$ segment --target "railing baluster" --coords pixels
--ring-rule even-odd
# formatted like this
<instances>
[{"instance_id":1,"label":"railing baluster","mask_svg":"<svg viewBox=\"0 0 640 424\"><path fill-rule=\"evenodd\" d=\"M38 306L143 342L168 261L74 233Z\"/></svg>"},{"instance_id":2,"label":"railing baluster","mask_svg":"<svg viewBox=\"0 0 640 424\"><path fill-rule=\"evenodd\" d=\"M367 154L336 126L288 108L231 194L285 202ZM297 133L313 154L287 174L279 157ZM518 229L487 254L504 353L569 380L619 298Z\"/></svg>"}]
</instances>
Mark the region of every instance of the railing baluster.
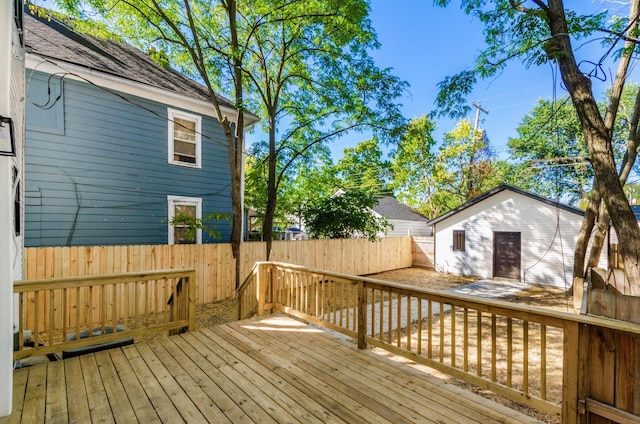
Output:
<instances>
[{"instance_id":1,"label":"railing baluster","mask_svg":"<svg viewBox=\"0 0 640 424\"><path fill-rule=\"evenodd\" d=\"M407 319L406 325L407 327L407 350L411 352L411 336L412 338L411 331L412 324L411 305L411 296L407 295L407 315L406 313Z\"/></svg>"},{"instance_id":2,"label":"railing baluster","mask_svg":"<svg viewBox=\"0 0 640 424\"><path fill-rule=\"evenodd\" d=\"M522 390L526 396L529 392L529 336L529 321L523 321L523 385Z\"/></svg>"},{"instance_id":3,"label":"railing baluster","mask_svg":"<svg viewBox=\"0 0 640 424\"><path fill-rule=\"evenodd\" d=\"M69 293L67 288L62 288L62 322L63 320L62 327L62 341L66 340L67 331L69 324L69 310L70 306L69 301Z\"/></svg>"},{"instance_id":4,"label":"railing baluster","mask_svg":"<svg viewBox=\"0 0 640 424\"><path fill-rule=\"evenodd\" d=\"M482 376L482 313L478 309L477 314L476 340L477 346L477 353L476 351L477 357L477 376Z\"/></svg>"},{"instance_id":5,"label":"railing baluster","mask_svg":"<svg viewBox=\"0 0 640 424\"><path fill-rule=\"evenodd\" d=\"M399 294L397 294L396 311L396 346L399 347L401 346L401 327L402 329L401 314L402 296Z\"/></svg>"},{"instance_id":6,"label":"railing baluster","mask_svg":"<svg viewBox=\"0 0 640 424\"><path fill-rule=\"evenodd\" d=\"M439 362L444 364L444 347L445 329L444 322L445 318L444 311L444 306L443 302L439 302Z\"/></svg>"},{"instance_id":7,"label":"railing baluster","mask_svg":"<svg viewBox=\"0 0 640 424\"><path fill-rule=\"evenodd\" d=\"M423 299L418 297L417 302L417 309L418 307L417 314L417 352L415 352L419 355L422 355L422 323L423 319L422 310L422 305Z\"/></svg>"},{"instance_id":8,"label":"railing baluster","mask_svg":"<svg viewBox=\"0 0 640 424\"><path fill-rule=\"evenodd\" d=\"M491 335L492 339L491 348L491 381L496 381L496 375L497 369L496 371L497 351L497 326L496 315L492 313L491 318Z\"/></svg>"},{"instance_id":9,"label":"railing baluster","mask_svg":"<svg viewBox=\"0 0 640 424\"><path fill-rule=\"evenodd\" d=\"M540 373L541 387L540 389L541 393L540 397L544 400L548 399L547 398L547 374L546 370L547 366L547 359L546 355L547 351L546 332L546 325L541 324L540 329L541 335L540 358L541 356Z\"/></svg>"},{"instance_id":10,"label":"railing baluster","mask_svg":"<svg viewBox=\"0 0 640 424\"><path fill-rule=\"evenodd\" d=\"M344 293L345 285L343 281L338 282L340 300L339 307L340 315L339 322L339 326L342 327L343 325L343 316L345 311L346 311L344 303Z\"/></svg>"},{"instance_id":11,"label":"railing baluster","mask_svg":"<svg viewBox=\"0 0 640 424\"><path fill-rule=\"evenodd\" d=\"M101 324L102 334L105 334L106 330L107 309L106 288L106 286L102 285L100 291L101 302L100 305L100 318Z\"/></svg>"},{"instance_id":12,"label":"railing baluster","mask_svg":"<svg viewBox=\"0 0 640 424\"><path fill-rule=\"evenodd\" d=\"M432 358L432 342L433 338L432 321L433 314L432 305L432 301L428 300L427 306L428 304L428 355L427 353L428 358Z\"/></svg>"},{"instance_id":13,"label":"railing baluster","mask_svg":"<svg viewBox=\"0 0 640 424\"><path fill-rule=\"evenodd\" d=\"M450 345L451 355L451 366L454 367L456 366L456 354L457 350L456 339L456 307L452 304L450 309L451 329L451 341Z\"/></svg>"},{"instance_id":14,"label":"railing baluster","mask_svg":"<svg viewBox=\"0 0 640 424\"><path fill-rule=\"evenodd\" d=\"M34 346L39 346L39 325L40 327L39 320L40 312L39 291L34 292L34 303L35 307L34 312L34 326L32 335Z\"/></svg>"},{"instance_id":15,"label":"railing baluster","mask_svg":"<svg viewBox=\"0 0 640 424\"><path fill-rule=\"evenodd\" d=\"M80 311L81 303L81 291L79 287L76 287L76 303L75 301L76 309L76 319L75 326L76 328L75 333L76 335L80 334Z\"/></svg>"},{"instance_id":16,"label":"railing baluster","mask_svg":"<svg viewBox=\"0 0 640 424\"><path fill-rule=\"evenodd\" d=\"M55 325L54 315L55 309L55 303L54 290L49 290L49 322L47 330L48 336L48 343L49 345L53 344L53 336Z\"/></svg>"},{"instance_id":17,"label":"railing baluster","mask_svg":"<svg viewBox=\"0 0 640 424\"><path fill-rule=\"evenodd\" d=\"M393 319L393 293L389 290L387 291L388 295L388 317L387 338L387 343L391 344L392 337Z\"/></svg>"},{"instance_id":18,"label":"railing baluster","mask_svg":"<svg viewBox=\"0 0 640 424\"><path fill-rule=\"evenodd\" d=\"M506 383L507 387L512 387L513 365L513 322L512 318L508 317L507 320L507 379Z\"/></svg>"},{"instance_id":19,"label":"railing baluster","mask_svg":"<svg viewBox=\"0 0 640 424\"><path fill-rule=\"evenodd\" d=\"M463 322L464 320L463 327L464 327L463 332L463 339L464 337L463 346L463 368L464 372L468 372L469 338L468 312L468 308L466 306L463 311Z\"/></svg>"},{"instance_id":20,"label":"railing baluster","mask_svg":"<svg viewBox=\"0 0 640 424\"><path fill-rule=\"evenodd\" d=\"M18 325L18 347L21 351L24 347L24 333L25 327L24 323L25 317L25 299L26 297L25 293L19 293L18 300L18 310L19 314Z\"/></svg>"},{"instance_id":21,"label":"railing baluster","mask_svg":"<svg viewBox=\"0 0 640 424\"><path fill-rule=\"evenodd\" d=\"M383 340L384 328L384 293L381 288L381 290L379 290L379 302L378 302L380 306L379 309L379 340L381 341Z\"/></svg>"}]
</instances>

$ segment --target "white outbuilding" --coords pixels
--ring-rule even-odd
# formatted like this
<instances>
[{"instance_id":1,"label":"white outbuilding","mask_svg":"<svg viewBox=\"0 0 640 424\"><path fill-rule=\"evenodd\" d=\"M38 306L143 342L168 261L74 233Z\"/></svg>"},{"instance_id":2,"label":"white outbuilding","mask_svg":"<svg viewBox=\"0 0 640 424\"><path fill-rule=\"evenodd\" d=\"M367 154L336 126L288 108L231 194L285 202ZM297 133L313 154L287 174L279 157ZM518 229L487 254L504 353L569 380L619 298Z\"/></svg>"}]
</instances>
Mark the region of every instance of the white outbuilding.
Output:
<instances>
[{"instance_id":1,"label":"white outbuilding","mask_svg":"<svg viewBox=\"0 0 640 424\"><path fill-rule=\"evenodd\" d=\"M484 278L504 278L517 280L523 283L567 288L571 287L574 248L578 237L584 213L580 210L505 184L497 187L470 201L430 221L429 224L433 226L435 251L435 269L440 272L464 275L472 275Z\"/></svg>"}]
</instances>

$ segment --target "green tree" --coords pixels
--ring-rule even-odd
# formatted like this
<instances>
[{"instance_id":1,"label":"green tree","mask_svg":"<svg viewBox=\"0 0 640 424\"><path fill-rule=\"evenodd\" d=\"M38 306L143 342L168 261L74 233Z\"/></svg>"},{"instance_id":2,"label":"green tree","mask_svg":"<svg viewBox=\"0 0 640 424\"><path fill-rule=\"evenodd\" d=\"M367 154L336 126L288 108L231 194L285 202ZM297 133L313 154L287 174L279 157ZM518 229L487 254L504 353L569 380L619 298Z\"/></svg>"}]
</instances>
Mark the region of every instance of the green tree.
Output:
<instances>
[{"instance_id":1,"label":"green tree","mask_svg":"<svg viewBox=\"0 0 640 424\"><path fill-rule=\"evenodd\" d=\"M393 178L393 187L398 199L420 213L430 218L434 218L444 212L447 203L443 198L447 195L439 190L433 180L431 175L437 156L433 151L436 141L432 135L436 127L435 123L425 115L410 121L395 150L391 154L391 167Z\"/></svg>"},{"instance_id":2,"label":"green tree","mask_svg":"<svg viewBox=\"0 0 640 424\"><path fill-rule=\"evenodd\" d=\"M372 213L372 209L376 204L377 200L375 196L369 193L355 189L347 191L341 191L331 196L318 198L303 209L303 214L306 225L307 232L311 238L352 238L363 237L373 241L377 239L378 235L385 232L390 225L384 217L377 217Z\"/></svg>"},{"instance_id":3,"label":"green tree","mask_svg":"<svg viewBox=\"0 0 640 424\"><path fill-rule=\"evenodd\" d=\"M431 178L438 190L450 194L443 201L447 202L446 207L450 209L474 198L496 185L497 176L492 166L488 140L484 136L484 132L480 130L474 130L471 123L463 118L454 129L446 134L433 167Z\"/></svg>"},{"instance_id":4,"label":"green tree","mask_svg":"<svg viewBox=\"0 0 640 424\"><path fill-rule=\"evenodd\" d=\"M495 0L488 2L473 0L462 0L462 8L466 13L479 19L484 26L485 48L477 58L476 67L445 79L441 84L437 103L442 114L458 114L464 111L463 102L478 80L497 76L511 59L519 59L528 66L552 62L557 64L564 86L568 92L581 124L595 177L574 257L574 279L583 277L585 270L585 256L589 238L602 202L620 238L620 250L633 293L640 295L640 228L626 198L623 185L635 162L638 144L638 121L640 114L640 98L636 95L624 161L616 164L612 142L612 136L632 58L637 48L639 0L633 0L628 3L628 17L611 17L605 12L592 15L580 15L574 11L565 9L563 0L532 0L526 3L518 0ZM608 54L591 61L577 62L572 40L585 39L592 41L603 34L609 35L603 42L610 51L621 45L615 58L618 64L605 111L600 109L592 90L591 77L597 72ZM451 0L436 0L436 4L446 6ZM595 64L591 70L586 64Z\"/></svg>"},{"instance_id":5,"label":"green tree","mask_svg":"<svg viewBox=\"0 0 640 424\"><path fill-rule=\"evenodd\" d=\"M390 179L390 163L383 159L383 154L378 139L374 138L359 143L356 147L345 149L343 157L339 159L334 168L337 176L342 180L341 184L341 188L348 190L355 188L373 194L383 194L389 192L388 183Z\"/></svg>"},{"instance_id":6,"label":"green tree","mask_svg":"<svg viewBox=\"0 0 640 424\"><path fill-rule=\"evenodd\" d=\"M263 116L263 124L268 138L266 142L266 202L263 230L267 242L266 259L271 251L271 235L279 190L289 171L297 162L313 155L314 148L351 130L369 127L385 135L388 129L401 125L403 120L396 103L406 85L385 69L379 69L368 54L370 50L377 48L378 44L368 16L369 8L365 0L331 1L286 0L218 1L194 0L155 2L140 0L86 0L113 23L115 31L145 47L152 43L158 45L182 71L200 77L209 87L214 85L224 93L234 93L236 106L242 111L251 109ZM228 148L236 171L241 173L242 142ZM59 0L76 9L81 0Z\"/></svg>"},{"instance_id":7,"label":"green tree","mask_svg":"<svg viewBox=\"0 0 640 424\"><path fill-rule=\"evenodd\" d=\"M236 0L222 0L213 3L199 0L169 0L165 2L149 2L142 0L57 0L58 5L74 16L87 21L86 4L94 20L101 20L101 26L148 51L155 43L178 66L187 74L197 78L203 83L227 142L229 167L231 176L232 226L230 241L236 269L236 286L239 286L240 270L239 258L243 216L242 189L245 113L248 109L244 97L246 74L242 71L249 52L248 46L242 42L240 36L246 32L246 27L237 19L242 16ZM217 90L229 93L238 112L233 117L223 109Z\"/></svg>"},{"instance_id":8,"label":"green tree","mask_svg":"<svg viewBox=\"0 0 640 424\"><path fill-rule=\"evenodd\" d=\"M508 142L509 150L513 159L523 164L521 175L523 181L528 181L528 185L538 194L557 199L564 197L572 204L585 200L593 178L593 173L588 162L588 150L583 138L581 125L574 109L568 101L567 97L554 102L540 99L538 103L522 120L517 129L518 137L510 138Z\"/></svg>"}]
</instances>

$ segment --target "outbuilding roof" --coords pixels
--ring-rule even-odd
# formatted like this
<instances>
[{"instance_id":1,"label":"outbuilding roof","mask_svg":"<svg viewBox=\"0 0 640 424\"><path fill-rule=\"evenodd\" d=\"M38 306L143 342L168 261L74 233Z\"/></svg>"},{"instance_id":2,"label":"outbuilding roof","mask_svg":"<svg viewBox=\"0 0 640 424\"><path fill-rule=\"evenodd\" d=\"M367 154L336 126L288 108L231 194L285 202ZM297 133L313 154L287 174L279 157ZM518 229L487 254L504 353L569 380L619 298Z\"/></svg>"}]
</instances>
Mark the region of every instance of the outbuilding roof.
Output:
<instances>
[{"instance_id":1,"label":"outbuilding roof","mask_svg":"<svg viewBox=\"0 0 640 424\"><path fill-rule=\"evenodd\" d=\"M170 91L189 98L210 102L208 91L204 86L175 70L161 67L148 55L130 45L75 32L63 23L53 17L39 17L25 11L24 20L25 45L28 53L81 67L149 86ZM235 109L232 101L216 93L220 106ZM257 121L257 116L250 114L253 118Z\"/></svg>"},{"instance_id":2,"label":"outbuilding roof","mask_svg":"<svg viewBox=\"0 0 640 424\"><path fill-rule=\"evenodd\" d=\"M378 199L378 204L372 209L377 213L389 219L405 220L410 221L421 221L426 222L429 220L422 215L416 212L407 206L398 202L393 196L385 196Z\"/></svg>"},{"instance_id":3,"label":"outbuilding roof","mask_svg":"<svg viewBox=\"0 0 640 424\"><path fill-rule=\"evenodd\" d=\"M428 225L433 225L458 213L474 205L479 203L488 198L506 190L514 192L534 199L554 207L574 213L581 216L584 216L584 211L549 199L544 197L507 184L502 184L469 201L458 207L453 209L438 217L428 222Z\"/></svg>"}]
</instances>

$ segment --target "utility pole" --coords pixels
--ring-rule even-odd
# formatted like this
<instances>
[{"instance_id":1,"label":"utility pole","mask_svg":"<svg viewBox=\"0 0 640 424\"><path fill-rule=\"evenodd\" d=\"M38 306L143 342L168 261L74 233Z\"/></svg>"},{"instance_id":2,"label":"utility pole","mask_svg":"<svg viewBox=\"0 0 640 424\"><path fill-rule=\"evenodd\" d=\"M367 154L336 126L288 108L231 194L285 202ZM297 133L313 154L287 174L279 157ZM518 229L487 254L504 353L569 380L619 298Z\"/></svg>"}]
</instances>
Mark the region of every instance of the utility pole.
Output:
<instances>
[{"instance_id":1,"label":"utility pole","mask_svg":"<svg viewBox=\"0 0 640 424\"><path fill-rule=\"evenodd\" d=\"M467 182L466 184L467 186L466 200L470 200L472 198L476 195L474 188L474 182L475 178L472 176L475 172L475 164L476 160L475 155L477 147L482 140L482 134L478 134L478 129L480 121L480 113L490 114L489 112L481 107L480 100L478 103L472 102L472 106L476 108L476 113L474 126L473 139L473 148L469 158Z\"/></svg>"},{"instance_id":2,"label":"utility pole","mask_svg":"<svg viewBox=\"0 0 640 424\"><path fill-rule=\"evenodd\" d=\"M481 107L481 103L479 100L478 103L472 102L472 106L476 108L476 113L474 127L474 131L477 131L478 129L480 118L480 112L484 113L488 115L489 111L486 110Z\"/></svg>"}]
</instances>

